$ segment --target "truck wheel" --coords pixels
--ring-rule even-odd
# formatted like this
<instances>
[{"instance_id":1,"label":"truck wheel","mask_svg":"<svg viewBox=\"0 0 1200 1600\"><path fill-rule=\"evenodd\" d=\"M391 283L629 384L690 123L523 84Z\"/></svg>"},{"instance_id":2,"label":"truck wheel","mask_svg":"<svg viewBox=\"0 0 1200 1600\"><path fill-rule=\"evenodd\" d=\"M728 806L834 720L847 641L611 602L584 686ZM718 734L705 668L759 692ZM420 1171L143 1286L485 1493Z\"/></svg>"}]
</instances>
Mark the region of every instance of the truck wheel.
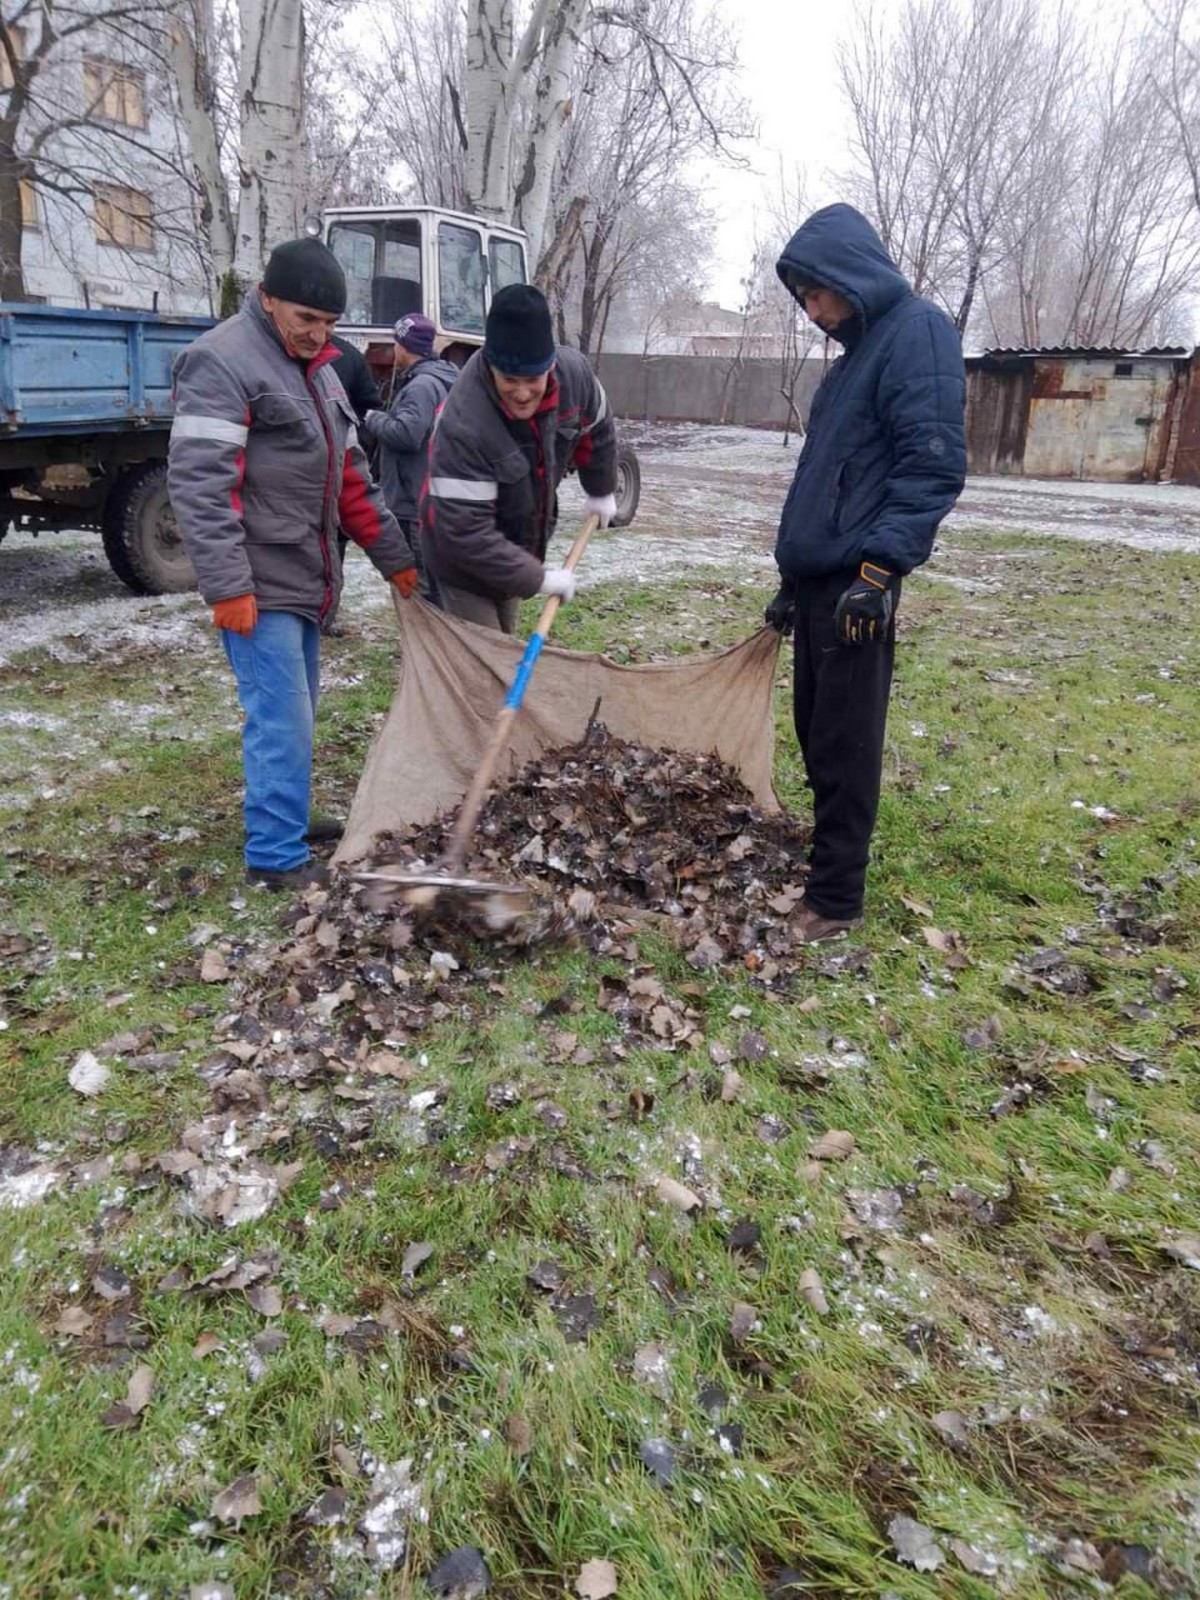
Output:
<instances>
[{"instance_id":1,"label":"truck wheel","mask_svg":"<svg viewBox=\"0 0 1200 1600\"><path fill-rule=\"evenodd\" d=\"M636 453L630 445L619 441L617 451L617 484L615 494L618 509L610 524L615 527L625 527L631 524L636 514L640 499L640 467Z\"/></svg>"},{"instance_id":2,"label":"truck wheel","mask_svg":"<svg viewBox=\"0 0 1200 1600\"><path fill-rule=\"evenodd\" d=\"M143 462L123 472L110 490L104 507L102 532L105 551L114 573L137 594L158 594L185 592L196 588L195 573L180 536L167 493L167 467L164 461Z\"/></svg>"}]
</instances>

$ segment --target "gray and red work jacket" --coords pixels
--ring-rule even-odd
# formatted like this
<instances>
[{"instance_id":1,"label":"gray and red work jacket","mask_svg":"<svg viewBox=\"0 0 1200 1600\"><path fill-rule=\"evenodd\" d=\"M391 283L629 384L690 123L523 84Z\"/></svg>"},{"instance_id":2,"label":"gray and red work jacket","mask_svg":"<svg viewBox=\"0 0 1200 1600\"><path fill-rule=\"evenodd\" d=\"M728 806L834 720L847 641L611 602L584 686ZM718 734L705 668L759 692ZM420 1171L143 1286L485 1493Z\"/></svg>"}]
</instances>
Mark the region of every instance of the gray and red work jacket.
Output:
<instances>
[{"instance_id":1,"label":"gray and red work jacket","mask_svg":"<svg viewBox=\"0 0 1200 1600\"><path fill-rule=\"evenodd\" d=\"M470 357L440 411L429 448L429 469L420 502L422 544L431 570L440 583L492 598L535 596L543 580L543 559L557 516L557 488L566 472L577 469L584 492L597 497L613 493L616 485L616 434L603 389L582 353L560 345L540 409L528 423L511 417L505 410L481 351Z\"/></svg>"},{"instance_id":2,"label":"gray and red work jacket","mask_svg":"<svg viewBox=\"0 0 1200 1600\"><path fill-rule=\"evenodd\" d=\"M201 336L178 357L174 371L174 416L168 458L168 489L178 525L207 604L253 592L261 609L293 612L319 622L334 608L342 584L337 538L338 528L363 548L384 578L415 565L413 553L372 479L356 433L356 416L330 363L339 353L332 343L307 364L289 355L257 292L251 290L241 311Z\"/></svg>"}]
</instances>

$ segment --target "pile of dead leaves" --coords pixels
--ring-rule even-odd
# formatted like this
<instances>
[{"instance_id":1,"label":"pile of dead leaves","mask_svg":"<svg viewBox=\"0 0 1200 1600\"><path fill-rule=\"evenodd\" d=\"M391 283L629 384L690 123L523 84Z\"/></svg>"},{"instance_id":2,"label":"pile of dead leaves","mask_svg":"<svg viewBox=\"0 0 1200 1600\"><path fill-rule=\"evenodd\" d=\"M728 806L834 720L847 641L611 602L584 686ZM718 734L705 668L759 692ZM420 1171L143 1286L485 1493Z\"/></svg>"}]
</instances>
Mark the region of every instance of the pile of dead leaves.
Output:
<instances>
[{"instance_id":1,"label":"pile of dead leaves","mask_svg":"<svg viewBox=\"0 0 1200 1600\"><path fill-rule=\"evenodd\" d=\"M713 755L651 749L619 741L597 724L583 743L550 752L526 766L508 785L494 793L484 813L467 874L486 881L529 883L539 909L525 924L525 937L562 937L575 932L599 952L628 919L657 921L684 950L697 971L735 960L770 983L797 947L788 922L801 898L807 830L786 812L764 813L736 774ZM401 870L438 861L446 844L446 822L441 820L406 835L382 838L376 863Z\"/></svg>"}]
</instances>

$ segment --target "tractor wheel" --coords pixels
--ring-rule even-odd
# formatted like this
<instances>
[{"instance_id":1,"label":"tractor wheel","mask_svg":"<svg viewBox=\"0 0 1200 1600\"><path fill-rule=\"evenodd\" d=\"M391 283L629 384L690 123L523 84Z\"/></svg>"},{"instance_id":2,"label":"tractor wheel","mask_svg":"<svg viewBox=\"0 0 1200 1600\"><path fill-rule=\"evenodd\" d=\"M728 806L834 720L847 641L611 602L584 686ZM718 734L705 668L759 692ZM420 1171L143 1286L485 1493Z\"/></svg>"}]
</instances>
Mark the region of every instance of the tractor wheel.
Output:
<instances>
[{"instance_id":1,"label":"tractor wheel","mask_svg":"<svg viewBox=\"0 0 1200 1600\"><path fill-rule=\"evenodd\" d=\"M195 572L184 547L167 494L167 466L163 460L140 463L121 474L109 492L103 511L102 534L106 555L115 574L136 593L147 595L185 592L196 588Z\"/></svg>"},{"instance_id":2,"label":"tractor wheel","mask_svg":"<svg viewBox=\"0 0 1200 1600\"><path fill-rule=\"evenodd\" d=\"M610 524L615 527L626 527L632 523L639 505L641 484L639 460L633 448L619 441L617 453L617 484L615 494L618 509Z\"/></svg>"}]
</instances>

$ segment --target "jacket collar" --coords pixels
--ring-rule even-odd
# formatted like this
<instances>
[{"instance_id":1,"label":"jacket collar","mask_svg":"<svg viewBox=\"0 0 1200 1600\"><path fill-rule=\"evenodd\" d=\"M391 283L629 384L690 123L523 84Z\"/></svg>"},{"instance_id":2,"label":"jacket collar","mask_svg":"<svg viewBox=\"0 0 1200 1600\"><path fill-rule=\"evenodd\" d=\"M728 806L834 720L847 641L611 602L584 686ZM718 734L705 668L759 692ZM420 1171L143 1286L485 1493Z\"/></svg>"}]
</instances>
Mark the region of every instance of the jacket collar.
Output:
<instances>
[{"instance_id":1,"label":"jacket collar","mask_svg":"<svg viewBox=\"0 0 1200 1600\"><path fill-rule=\"evenodd\" d=\"M262 303L261 291L256 285L245 295L243 310L257 328L273 342L284 358L301 368L309 379L323 366L337 357L339 353L337 346L330 340L324 346L317 356L308 361L293 355L287 349L276 325Z\"/></svg>"}]
</instances>

